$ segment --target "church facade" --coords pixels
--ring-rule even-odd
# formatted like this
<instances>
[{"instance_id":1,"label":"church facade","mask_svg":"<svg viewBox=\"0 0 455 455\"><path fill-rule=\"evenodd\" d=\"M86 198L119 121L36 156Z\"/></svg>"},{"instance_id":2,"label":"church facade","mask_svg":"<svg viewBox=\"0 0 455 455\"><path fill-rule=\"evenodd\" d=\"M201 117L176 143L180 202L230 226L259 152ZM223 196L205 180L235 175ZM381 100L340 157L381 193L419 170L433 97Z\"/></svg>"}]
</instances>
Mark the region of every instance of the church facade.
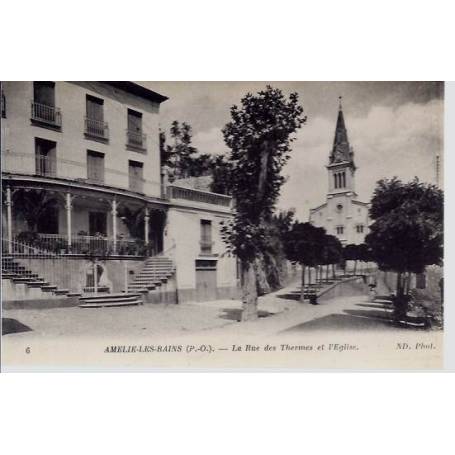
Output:
<instances>
[{"instance_id":1,"label":"church facade","mask_svg":"<svg viewBox=\"0 0 455 455\"><path fill-rule=\"evenodd\" d=\"M358 200L355 190L355 174L357 169L354 162L354 152L349 142L340 97L340 102L333 146L329 158L329 162L326 167L328 172L328 191L325 203L310 210L310 216L309 221L315 226L325 228L327 234L334 235L344 244L362 244L368 231L369 219L369 204Z\"/></svg>"}]
</instances>

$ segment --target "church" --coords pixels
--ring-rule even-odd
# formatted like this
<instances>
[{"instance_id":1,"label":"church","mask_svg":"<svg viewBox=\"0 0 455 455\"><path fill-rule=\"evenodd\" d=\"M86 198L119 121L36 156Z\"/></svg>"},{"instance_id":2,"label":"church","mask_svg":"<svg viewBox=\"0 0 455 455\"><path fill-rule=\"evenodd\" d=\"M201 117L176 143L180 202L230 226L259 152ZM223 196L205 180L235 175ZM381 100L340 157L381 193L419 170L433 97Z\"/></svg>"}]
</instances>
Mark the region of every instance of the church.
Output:
<instances>
[{"instance_id":1,"label":"church","mask_svg":"<svg viewBox=\"0 0 455 455\"><path fill-rule=\"evenodd\" d=\"M329 158L329 162L326 167L328 172L328 191L325 203L310 210L309 221L315 226L325 228L326 232L337 237L344 244L362 244L368 231L369 219L369 204L357 200L358 195L355 191L355 174L357 169L354 162L354 153L349 141L340 97L339 109L333 146Z\"/></svg>"}]
</instances>

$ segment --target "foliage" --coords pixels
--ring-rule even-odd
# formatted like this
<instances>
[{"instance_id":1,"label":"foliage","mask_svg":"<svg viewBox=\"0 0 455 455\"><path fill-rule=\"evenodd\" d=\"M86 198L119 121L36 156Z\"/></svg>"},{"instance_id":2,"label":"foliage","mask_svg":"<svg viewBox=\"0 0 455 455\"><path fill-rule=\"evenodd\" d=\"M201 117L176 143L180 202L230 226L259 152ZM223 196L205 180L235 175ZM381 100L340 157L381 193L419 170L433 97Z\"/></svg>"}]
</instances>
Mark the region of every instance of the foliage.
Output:
<instances>
[{"instance_id":1,"label":"foliage","mask_svg":"<svg viewBox=\"0 0 455 455\"><path fill-rule=\"evenodd\" d=\"M434 185L420 183L417 178L407 184L395 178L390 180L385 179L378 182L373 197L370 210L370 216L373 220L369 233L366 237L366 242L371 252L372 259L377 263L380 270L397 272L397 294L395 300L395 317L400 320L406 318L409 299L409 273L422 273L427 265L440 265L443 257L443 192Z\"/></svg>"},{"instance_id":2,"label":"foliage","mask_svg":"<svg viewBox=\"0 0 455 455\"><path fill-rule=\"evenodd\" d=\"M30 231L36 232L39 220L47 217L55 207L57 203L57 199L52 194L45 190L28 190L20 189L14 193L13 202L26 221Z\"/></svg>"},{"instance_id":3,"label":"foliage","mask_svg":"<svg viewBox=\"0 0 455 455\"><path fill-rule=\"evenodd\" d=\"M296 221L292 226L285 239L285 248L287 257L290 261L297 262L305 266L313 267L321 263L322 261L321 251L323 250L324 241L327 236L324 228L318 228L307 222L303 223Z\"/></svg>"},{"instance_id":4,"label":"foliage","mask_svg":"<svg viewBox=\"0 0 455 455\"><path fill-rule=\"evenodd\" d=\"M121 206L118 211L117 215L123 222L126 226L131 237L137 239L144 239L144 213L143 208L139 208L135 210L131 209L126 206Z\"/></svg>"},{"instance_id":5,"label":"foliage","mask_svg":"<svg viewBox=\"0 0 455 455\"><path fill-rule=\"evenodd\" d=\"M280 90L267 86L266 90L262 91L255 95L248 93L241 101L242 107L235 106L231 107L231 121L222 129L226 144L231 149L230 160L232 164L231 183L231 191L235 200L236 212L234 221L231 226L224 231L226 241L233 252L242 260L251 261L261 252L267 249L267 229L264 222L271 217L281 187L285 178L279 173L290 157L292 136L306 121L302 108L298 103L298 95L294 92L287 100Z\"/></svg>"},{"instance_id":6,"label":"foliage","mask_svg":"<svg viewBox=\"0 0 455 455\"><path fill-rule=\"evenodd\" d=\"M322 256L320 263L325 265L334 264L338 264L342 261L343 257L343 248L341 243L339 239L335 236L326 234L323 239Z\"/></svg>"},{"instance_id":7,"label":"foliage","mask_svg":"<svg viewBox=\"0 0 455 455\"><path fill-rule=\"evenodd\" d=\"M370 211L370 216L374 221L366 238L366 242L371 251L373 259L377 262L380 269L385 271L390 270L401 273L405 272L422 273L427 265L440 264L443 256L443 193L437 186L422 183L416 178L412 182L405 184L395 178L391 180L380 180L375 190Z\"/></svg>"}]
</instances>

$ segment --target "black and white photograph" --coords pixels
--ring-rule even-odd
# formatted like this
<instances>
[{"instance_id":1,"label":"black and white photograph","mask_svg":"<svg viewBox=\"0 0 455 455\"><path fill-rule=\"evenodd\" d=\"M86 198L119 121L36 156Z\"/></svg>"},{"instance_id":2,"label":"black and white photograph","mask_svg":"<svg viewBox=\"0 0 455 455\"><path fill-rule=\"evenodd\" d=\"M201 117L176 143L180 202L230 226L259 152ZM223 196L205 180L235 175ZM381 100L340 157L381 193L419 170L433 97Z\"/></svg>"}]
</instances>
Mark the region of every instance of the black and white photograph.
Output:
<instances>
[{"instance_id":1,"label":"black and white photograph","mask_svg":"<svg viewBox=\"0 0 455 455\"><path fill-rule=\"evenodd\" d=\"M325 367L390 368L438 368L442 366L444 314L443 244L444 82L259 82L10 81L1 83L2 236L2 366L27 368L102 365L127 369L132 362L145 367L176 366L235 367Z\"/></svg>"}]
</instances>

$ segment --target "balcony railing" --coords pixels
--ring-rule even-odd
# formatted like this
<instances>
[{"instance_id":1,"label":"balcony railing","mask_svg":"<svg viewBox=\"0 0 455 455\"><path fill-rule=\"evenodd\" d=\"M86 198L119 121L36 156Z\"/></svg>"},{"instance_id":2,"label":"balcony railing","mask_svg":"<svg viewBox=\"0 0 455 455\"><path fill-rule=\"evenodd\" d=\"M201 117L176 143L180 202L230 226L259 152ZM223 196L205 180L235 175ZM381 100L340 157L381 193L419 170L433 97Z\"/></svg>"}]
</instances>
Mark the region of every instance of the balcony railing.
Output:
<instances>
[{"instance_id":1,"label":"balcony railing","mask_svg":"<svg viewBox=\"0 0 455 455\"><path fill-rule=\"evenodd\" d=\"M127 145L131 147L141 149L145 149L146 147L146 135L141 132L140 132L129 130L126 131L127 141Z\"/></svg>"},{"instance_id":2,"label":"balcony railing","mask_svg":"<svg viewBox=\"0 0 455 455\"><path fill-rule=\"evenodd\" d=\"M41 250L51 252L55 254L71 254L91 256L108 256L112 255L133 256L143 256L153 254L151 245L145 245L143 240L138 240L127 238L118 238L115 244L112 237L81 235L75 235L71 236L71 245L69 244L67 236L59 234L38 234L38 238L34 242L36 247L39 247Z\"/></svg>"},{"instance_id":3,"label":"balcony railing","mask_svg":"<svg viewBox=\"0 0 455 455\"><path fill-rule=\"evenodd\" d=\"M100 139L107 140L109 139L109 134L108 123L100 120L94 119L87 117L85 117L85 126L84 133L88 136Z\"/></svg>"},{"instance_id":4,"label":"balcony railing","mask_svg":"<svg viewBox=\"0 0 455 455\"><path fill-rule=\"evenodd\" d=\"M31 104L31 116L32 120L51 125L55 127L61 127L62 122L60 109L56 107L43 104L32 101Z\"/></svg>"},{"instance_id":5,"label":"balcony railing","mask_svg":"<svg viewBox=\"0 0 455 455\"><path fill-rule=\"evenodd\" d=\"M47 156L49 155L45 155L35 154L35 171L36 175L47 177L56 177L57 174L56 169L56 161L55 157Z\"/></svg>"},{"instance_id":6,"label":"balcony railing","mask_svg":"<svg viewBox=\"0 0 455 455\"><path fill-rule=\"evenodd\" d=\"M224 206L229 207L231 202L231 198L230 196L214 193L187 188L170 185L167 189L169 199L183 199L201 203L211 204Z\"/></svg>"}]
</instances>

